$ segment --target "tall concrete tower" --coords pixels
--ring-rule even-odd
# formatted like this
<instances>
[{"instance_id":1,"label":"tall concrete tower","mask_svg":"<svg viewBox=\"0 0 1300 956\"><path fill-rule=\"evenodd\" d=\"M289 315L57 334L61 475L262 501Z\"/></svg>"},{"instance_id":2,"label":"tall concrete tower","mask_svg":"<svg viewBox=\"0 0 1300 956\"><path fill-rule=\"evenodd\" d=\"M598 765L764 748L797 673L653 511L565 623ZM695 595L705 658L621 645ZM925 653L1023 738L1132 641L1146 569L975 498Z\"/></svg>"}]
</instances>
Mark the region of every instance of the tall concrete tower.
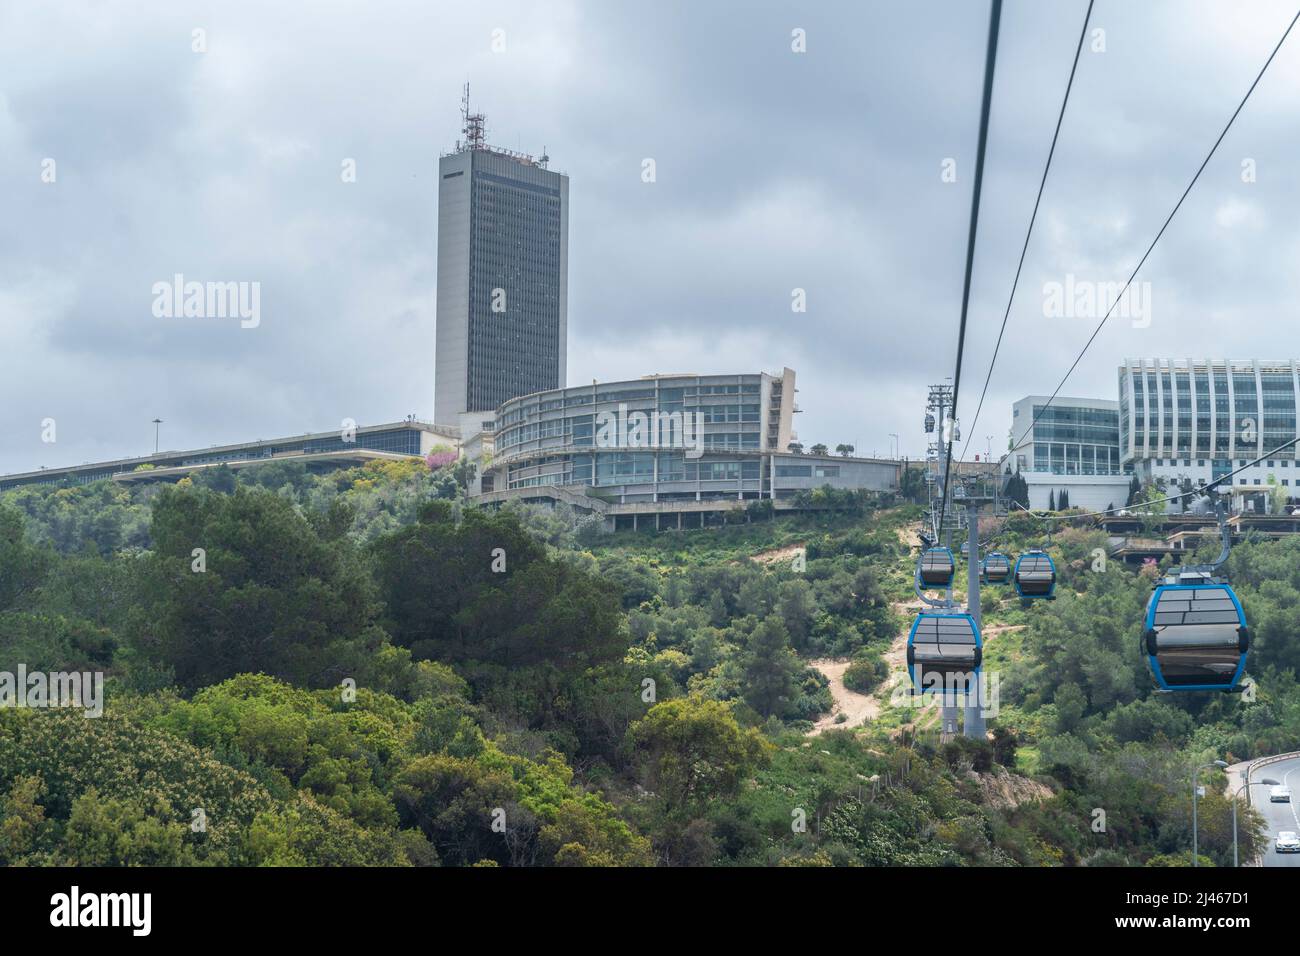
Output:
<instances>
[{"instance_id":1,"label":"tall concrete tower","mask_svg":"<svg viewBox=\"0 0 1300 956\"><path fill-rule=\"evenodd\" d=\"M462 104L464 140L440 159L434 420L440 424L457 424L461 413L493 410L509 398L566 385L568 176L547 169L548 160L486 145L483 114L470 113L468 84Z\"/></svg>"}]
</instances>

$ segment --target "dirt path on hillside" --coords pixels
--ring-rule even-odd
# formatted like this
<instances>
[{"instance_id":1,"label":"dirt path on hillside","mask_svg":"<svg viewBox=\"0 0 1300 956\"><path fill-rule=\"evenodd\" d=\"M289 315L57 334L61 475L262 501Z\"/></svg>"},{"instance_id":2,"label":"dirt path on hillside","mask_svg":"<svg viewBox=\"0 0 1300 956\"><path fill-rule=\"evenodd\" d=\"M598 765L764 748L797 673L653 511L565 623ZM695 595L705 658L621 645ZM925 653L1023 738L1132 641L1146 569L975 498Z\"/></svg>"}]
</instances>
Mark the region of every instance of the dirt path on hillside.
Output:
<instances>
[{"instance_id":1,"label":"dirt path on hillside","mask_svg":"<svg viewBox=\"0 0 1300 956\"><path fill-rule=\"evenodd\" d=\"M901 543L911 548L921 548L921 542L918 534L915 529L908 527L903 527L896 530L897 537Z\"/></svg>"},{"instance_id":2,"label":"dirt path on hillside","mask_svg":"<svg viewBox=\"0 0 1300 956\"><path fill-rule=\"evenodd\" d=\"M843 682L843 674L851 662L847 659L823 659L810 661L809 665L827 677L833 701L832 712L816 721L811 734L818 734L828 729L858 727L880 715L893 690L901 680L906 680L905 664L907 639L910 626L910 621L894 639L890 647L882 656L890 671L889 676L868 695L861 694L846 687ZM895 602L891 607L906 618L921 607L920 602ZM846 720L837 723L836 718L839 713L845 714Z\"/></svg>"},{"instance_id":3,"label":"dirt path on hillside","mask_svg":"<svg viewBox=\"0 0 1300 956\"><path fill-rule=\"evenodd\" d=\"M843 684L843 675L851 662L847 659L820 659L809 661L809 665L827 677L831 694L834 702L831 712L818 720L810 733L815 736L829 729L846 729L860 726L879 715L883 705L875 696L865 695L849 689ZM839 714L845 714L845 720L836 722Z\"/></svg>"},{"instance_id":4,"label":"dirt path on hillside","mask_svg":"<svg viewBox=\"0 0 1300 956\"><path fill-rule=\"evenodd\" d=\"M751 556L752 561L762 564L787 563L792 562L796 554L804 550L807 545L797 544L786 547L757 553Z\"/></svg>"},{"instance_id":5,"label":"dirt path on hillside","mask_svg":"<svg viewBox=\"0 0 1300 956\"><path fill-rule=\"evenodd\" d=\"M842 677L851 662L847 659L821 659L809 661L808 665L823 674L827 679L833 702L832 711L815 722L809 735L817 735L829 729L852 729L880 716L898 682L906 680L906 648L912 617L925 606L916 600L892 603L893 610L905 618L905 624L882 657L889 669L889 676L868 696L845 687ZM927 708L917 717L916 729L928 729L936 724L939 717L938 708ZM984 629L982 633L986 641L1006 632L1022 630L1027 625L994 625ZM769 554L784 556L787 549ZM839 714L845 715L845 719L837 722Z\"/></svg>"},{"instance_id":6,"label":"dirt path on hillside","mask_svg":"<svg viewBox=\"0 0 1300 956\"><path fill-rule=\"evenodd\" d=\"M986 641L1000 634L1008 632L1023 630L1028 625L995 625L981 629L981 635Z\"/></svg>"}]
</instances>

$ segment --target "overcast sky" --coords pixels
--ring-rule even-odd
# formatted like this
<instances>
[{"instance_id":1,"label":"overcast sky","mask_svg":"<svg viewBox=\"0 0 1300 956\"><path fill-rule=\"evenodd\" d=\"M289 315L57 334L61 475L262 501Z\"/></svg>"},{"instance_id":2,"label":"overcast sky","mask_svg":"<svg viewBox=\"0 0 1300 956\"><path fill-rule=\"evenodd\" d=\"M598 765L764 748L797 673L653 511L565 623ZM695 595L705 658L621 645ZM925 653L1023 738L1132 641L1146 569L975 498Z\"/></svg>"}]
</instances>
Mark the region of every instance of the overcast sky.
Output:
<instances>
[{"instance_id":1,"label":"overcast sky","mask_svg":"<svg viewBox=\"0 0 1300 956\"><path fill-rule=\"evenodd\" d=\"M494 145L540 153L571 178L568 384L657 372L798 371L800 439L886 454L896 432L905 454L922 454L925 387L953 374L988 11L986 2L476 2L9 2L0 15L0 473L150 453L155 416L163 419L162 448L179 449L337 428L344 417L364 424L433 415L437 158L460 136L460 86L468 80ZM1003 349L980 423L970 429L1084 15L1087 0L1008 0L1003 13L961 402L972 452L1005 448L1013 400L1054 388L1100 317L1045 315L1050 283L1114 283L1126 278L1296 11L1285 2L1096 2L1091 26L1104 30L1104 53L1086 45ZM1115 398L1117 365L1126 357L1292 358L1300 297L1300 35L1292 34L1139 277L1150 284L1149 321L1112 318L1062 393ZM152 286L179 273L191 280L260 282L261 321L155 317ZM807 313L791 312L792 289L806 289ZM656 160L656 182L642 182L642 159ZM806 31L806 53L792 52L792 30ZM42 442L43 420L55 420L56 442ZM956 160L957 182L942 181L946 159ZM355 160L356 182L340 175Z\"/></svg>"}]
</instances>

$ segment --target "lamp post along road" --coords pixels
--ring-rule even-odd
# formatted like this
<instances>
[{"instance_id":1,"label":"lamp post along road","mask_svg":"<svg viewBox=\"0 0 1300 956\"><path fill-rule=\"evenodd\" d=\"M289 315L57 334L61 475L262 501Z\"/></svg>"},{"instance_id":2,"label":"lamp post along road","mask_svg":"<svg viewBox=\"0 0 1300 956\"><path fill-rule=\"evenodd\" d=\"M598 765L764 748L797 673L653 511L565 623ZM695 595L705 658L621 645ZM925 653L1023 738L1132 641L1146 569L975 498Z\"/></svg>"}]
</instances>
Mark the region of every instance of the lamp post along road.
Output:
<instances>
[{"instance_id":1,"label":"lamp post along road","mask_svg":"<svg viewBox=\"0 0 1300 956\"><path fill-rule=\"evenodd\" d=\"M1204 769L1210 769L1214 768L1225 769L1229 766L1225 761L1217 760L1211 763L1200 766L1193 771L1192 782L1192 863L1193 867L1198 867L1198 827L1197 802L1199 795L1199 772Z\"/></svg>"}]
</instances>

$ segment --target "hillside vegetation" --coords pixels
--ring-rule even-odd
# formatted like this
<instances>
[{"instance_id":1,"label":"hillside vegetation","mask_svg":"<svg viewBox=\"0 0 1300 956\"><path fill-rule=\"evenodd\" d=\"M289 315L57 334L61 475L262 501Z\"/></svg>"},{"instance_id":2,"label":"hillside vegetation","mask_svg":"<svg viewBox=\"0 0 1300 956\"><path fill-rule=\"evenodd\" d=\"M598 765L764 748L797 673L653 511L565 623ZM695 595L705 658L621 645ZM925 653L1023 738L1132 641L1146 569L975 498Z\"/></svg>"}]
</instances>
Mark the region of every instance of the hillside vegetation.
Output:
<instances>
[{"instance_id":1,"label":"hillside vegetation","mask_svg":"<svg viewBox=\"0 0 1300 956\"><path fill-rule=\"evenodd\" d=\"M827 510L777 517L761 508L737 511L726 528L611 535L565 508L481 510L463 501L464 474L415 462L374 464L318 476L283 461L239 473L217 468L173 485L26 488L0 495L0 671L101 671L107 676L104 716L89 720L77 709L0 709L0 862L9 864L428 865L1188 865L1191 766L1300 748L1299 539L1239 545L1229 565L1255 631L1253 700L1229 695L1156 695L1138 650L1141 614L1157 569L1097 563L1105 539L1089 527L1066 528L1051 541L1061 577L1056 602L1019 602L1007 590L985 589L986 666L999 692L988 741L939 741L934 707L916 705L899 674L910 615L915 507L826 496ZM1211 778L1199 815L1203 864L1231 862L1231 808ZM859 725L839 730L829 681L810 661L840 661L844 686L878 701ZM1042 527L1018 517L999 529L998 547L1012 552L1041 541ZM1244 851L1260 840L1257 818L1243 812Z\"/></svg>"}]
</instances>

